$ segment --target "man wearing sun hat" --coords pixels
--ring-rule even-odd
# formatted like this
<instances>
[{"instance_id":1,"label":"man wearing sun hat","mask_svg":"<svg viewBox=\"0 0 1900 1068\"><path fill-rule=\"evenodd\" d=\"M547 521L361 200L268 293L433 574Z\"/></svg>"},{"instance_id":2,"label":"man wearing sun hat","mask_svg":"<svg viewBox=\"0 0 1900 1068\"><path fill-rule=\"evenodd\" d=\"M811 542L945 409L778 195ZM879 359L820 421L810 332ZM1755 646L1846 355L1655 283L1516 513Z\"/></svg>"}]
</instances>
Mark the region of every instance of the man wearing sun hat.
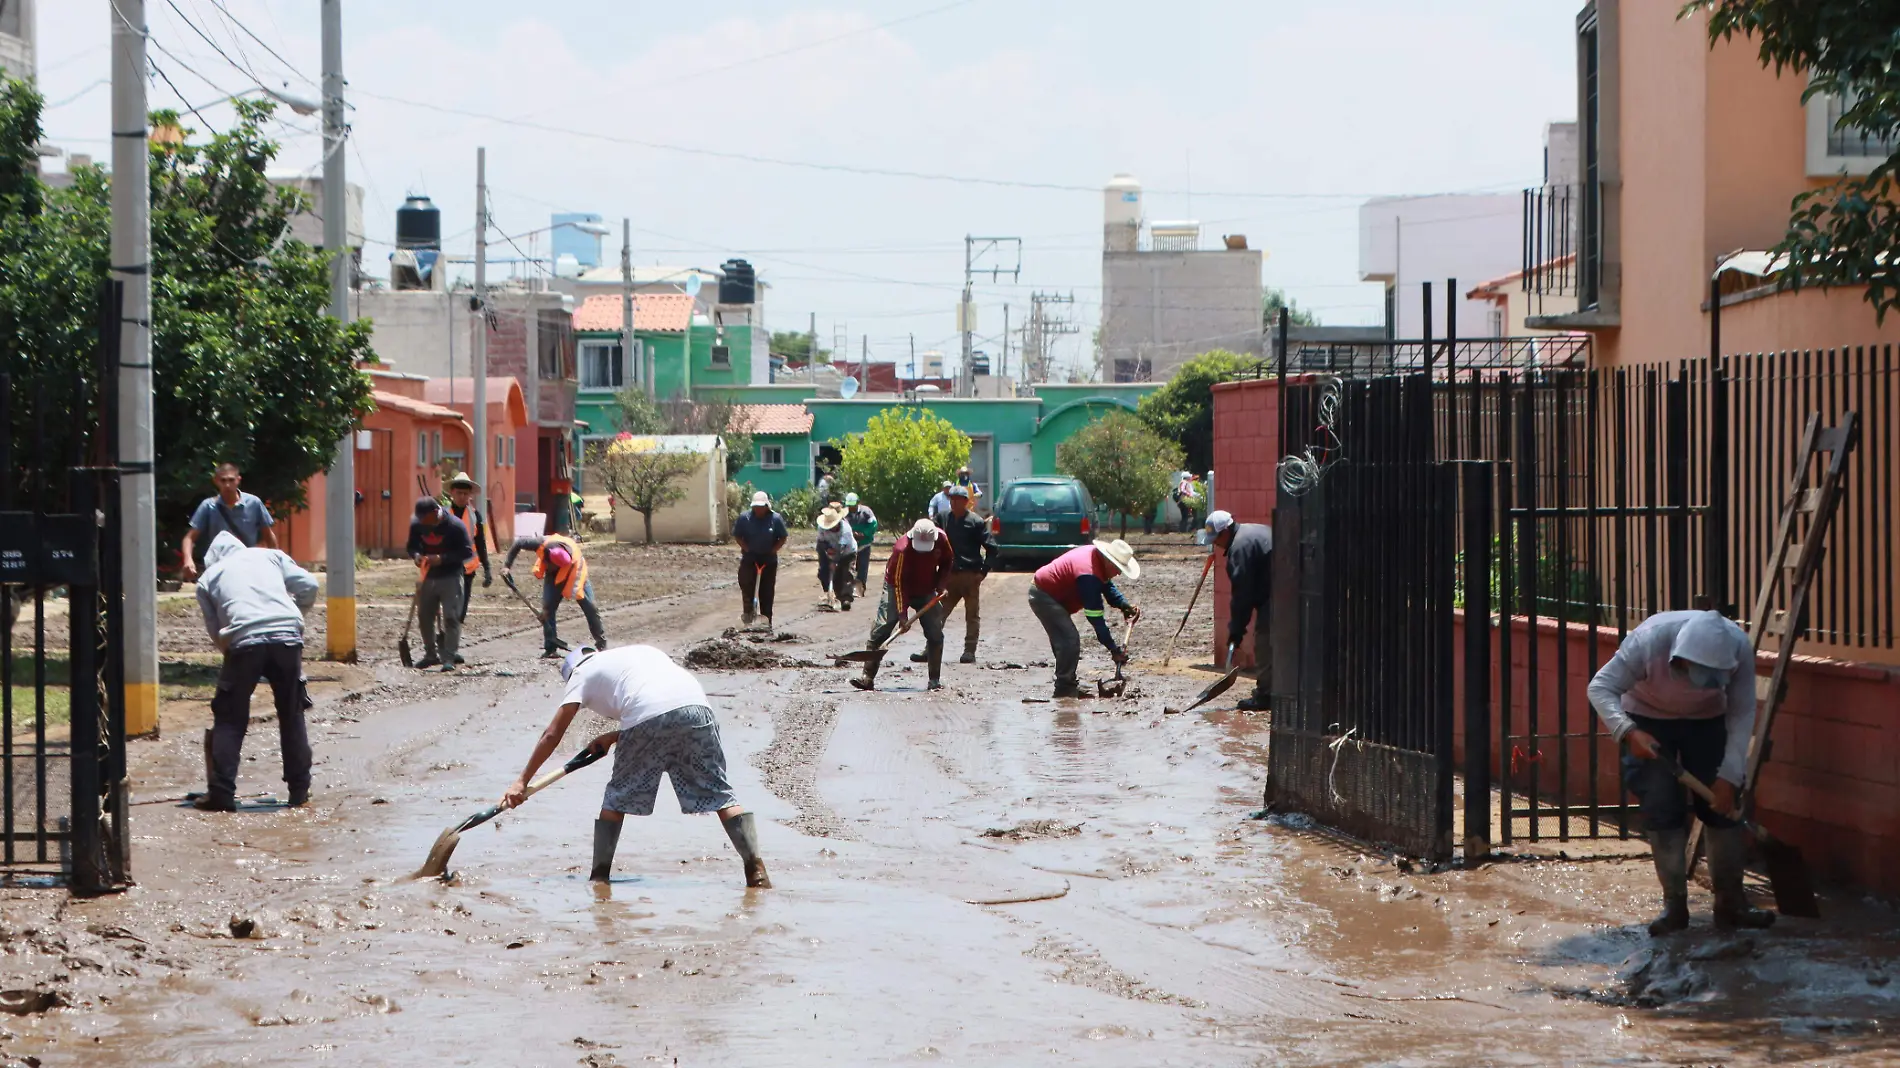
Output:
<instances>
[{"instance_id":1,"label":"man wearing sun hat","mask_svg":"<svg viewBox=\"0 0 1900 1068\"><path fill-rule=\"evenodd\" d=\"M1232 668L1235 650L1245 637L1250 620L1254 628L1253 654L1257 681L1252 696L1238 702L1237 707L1247 711L1269 709L1272 680L1272 662L1270 641L1271 565L1273 538L1271 527L1263 524L1236 523L1231 513L1218 509L1208 514L1205 524L1211 546L1223 552L1230 589L1230 603L1224 668Z\"/></svg>"},{"instance_id":2,"label":"man wearing sun hat","mask_svg":"<svg viewBox=\"0 0 1900 1068\"><path fill-rule=\"evenodd\" d=\"M501 803L510 809L525 800L529 781L560 743L580 707L618 722L618 728L596 737L588 748L600 752L617 746L613 771L594 828L592 881L608 882L625 814L651 815L662 773L670 780L683 814L716 813L740 857L747 887L769 889L772 885L760 854L754 817L739 804L729 784L719 729L705 692L695 676L652 645L631 645L605 653L586 647L569 652L560 666L565 689L555 716L541 734L523 772L503 793Z\"/></svg>"},{"instance_id":3,"label":"man wearing sun hat","mask_svg":"<svg viewBox=\"0 0 1900 1068\"><path fill-rule=\"evenodd\" d=\"M1125 599L1113 580L1124 575L1131 580L1139 578L1140 569L1131 547L1121 538L1072 549L1036 572L1028 597L1031 610L1046 629L1055 662L1055 698L1081 696L1079 681L1080 637L1071 617L1079 611L1090 621L1097 638L1118 665L1127 663L1127 653L1117 645L1105 620L1104 602L1116 608L1131 622L1140 616L1139 608Z\"/></svg>"},{"instance_id":4,"label":"man wearing sun hat","mask_svg":"<svg viewBox=\"0 0 1900 1068\"><path fill-rule=\"evenodd\" d=\"M759 490L752 497L749 510L735 519L731 534L741 547L742 555L739 567L738 582L742 605L742 625L750 626L757 616L764 616L769 630L774 604L774 597L779 552L788 538L788 531L784 518L773 509L769 494Z\"/></svg>"},{"instance_id":5,"label":"man wearing sun hat","mask_svg":"<svg viewBox=\"0 0 1900 1068\"><path fill-rule=\"evenodd\" d=\"M948 540L929 519L918 519L905 536L899 537L887 564L883 596L866 649L879 650L896 629L909 626L912 612L919 612L917 619L925 631L929 690L940 689L944 610L941 603L923 607L944 594L954 558ZM880 659L874 658L865 663L863 676L851 679L851 685L862 690L873 690Z\"/></svg>"},{"instance_id":6,"label":"man wearing sun hat","mask_svg":"<svg viewBox=\"0 0 1900 1068\"><path fill-rule=\"evenodd\" d=\"M853 598L852 564L856 559L858 548L853 531L840 506L824 508L816 520L818 530L816 548L820 562L820 584L829 607L849 612Z\"/></svg>"}]
</instances>

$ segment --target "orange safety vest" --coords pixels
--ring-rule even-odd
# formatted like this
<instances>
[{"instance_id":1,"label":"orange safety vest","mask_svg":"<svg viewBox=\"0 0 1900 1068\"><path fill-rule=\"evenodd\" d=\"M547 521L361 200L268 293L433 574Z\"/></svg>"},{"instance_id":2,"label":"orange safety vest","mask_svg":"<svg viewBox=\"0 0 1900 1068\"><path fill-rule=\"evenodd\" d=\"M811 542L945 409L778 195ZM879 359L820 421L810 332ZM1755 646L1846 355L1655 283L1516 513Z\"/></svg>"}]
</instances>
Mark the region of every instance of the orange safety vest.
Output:
<instances>
[{"instance_id":1,"label":"orange safety vest","mask_svg":"<svg viewBox=\"0 0 1900 1068\"><path fill-rule=\"evenodd\" d=\"M551 546L560 545L567 548L572 558L572 563L563 575L556 575L556 581L564 598L578 601L582 598L587 582L587 565L578 544L567 536L552 534L545 537L542 544L536 551L536 561L533 574L537 578L545 578L547 564L547 551Z\"/></svg>"},{"instance_id":2,"label":"orange safety vest","mask_svg":"<svg viewBox=\"0 0 1900 1068\"><path fill-rule=\"evenodd\" d=\"M479 552L474 549L485 532L480 521L479 512L471 508L466 510L474 516L474 523L464 518L463 514L455 511L454 506L450 505L451 514L464 523L470 534L471 540L471 555L464 565L465 575L473 576L479 567Z\"/></svg>"}]
</instances>

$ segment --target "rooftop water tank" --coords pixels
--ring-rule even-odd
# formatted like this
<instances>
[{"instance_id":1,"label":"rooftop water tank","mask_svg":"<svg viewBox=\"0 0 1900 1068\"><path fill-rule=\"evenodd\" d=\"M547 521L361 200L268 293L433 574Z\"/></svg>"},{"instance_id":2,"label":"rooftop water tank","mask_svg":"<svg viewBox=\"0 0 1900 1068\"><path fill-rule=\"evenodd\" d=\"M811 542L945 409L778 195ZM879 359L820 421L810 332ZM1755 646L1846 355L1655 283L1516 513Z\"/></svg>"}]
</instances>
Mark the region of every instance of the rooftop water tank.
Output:
<instances>
[{"instance_id":1,"label":"rooftop water tank","mask_svg":"<svg viewBox=\"0 0 1900 1068\"><path fill-rule=\"evenodd\" d=\"M719 285L719 303L726 305L749 305L755 302L756 275L753 267L744 259L730 259L721 266L722 276Z\"/></svg>"},{"instance_id":2,"label":"rooftop water tank","mask_svg":"<svg viewBox=\"0 0 1900 1068\"><path fill-rule=\"evenodd\" d=\"M431 249L441 249L441 226L440 211L426 195L409 195L396 214L396 244L398 248Z\"/></svg>"},{"instance_id":3,"label":"rooftop water tank","mask_svg":"<svg viewBox=\"0 0 1900 1068\"><path fill-rule=\"evenodd\" d=\"M1138 250L1142 211L1141 185L1137 179L1127 174L1118 174L1104 187L1105 250L1113 252L1132 252Z\"/></svg>"}]
</instances>

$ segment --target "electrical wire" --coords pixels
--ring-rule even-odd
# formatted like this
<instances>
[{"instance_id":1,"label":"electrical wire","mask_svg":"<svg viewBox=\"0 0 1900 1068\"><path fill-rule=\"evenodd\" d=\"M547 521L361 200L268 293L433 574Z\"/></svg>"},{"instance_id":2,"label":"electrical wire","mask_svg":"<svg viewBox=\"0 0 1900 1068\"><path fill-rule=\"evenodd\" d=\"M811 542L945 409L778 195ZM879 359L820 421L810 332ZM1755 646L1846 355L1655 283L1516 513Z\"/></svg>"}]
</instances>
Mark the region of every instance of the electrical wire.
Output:
<instances>
[{"instance_id":1,"label":"electrical wire","mask_svg":"<svg viewBox=\"0 0 1900 1068\"><path fill-rule=\"evenodd\" d=\"M283 68L307 84L317 84L285 58L229 11L224 0L209 0L220 11L231 24L248 36L281 64Z\"/></svg>"},{"instance_id":2,"label":"electrical wire","mask_svg":"<svg viewBox=\"0 0 1900 1068\"><path fill-rule=\"evenodd\" d=\"M259 76L245 64L240 63L234 59L206 33L189 18L174 0L165 0L166 4L183 24L208 45L228 64L261 86L265 80Z\"/></svg>"}]
</instances>

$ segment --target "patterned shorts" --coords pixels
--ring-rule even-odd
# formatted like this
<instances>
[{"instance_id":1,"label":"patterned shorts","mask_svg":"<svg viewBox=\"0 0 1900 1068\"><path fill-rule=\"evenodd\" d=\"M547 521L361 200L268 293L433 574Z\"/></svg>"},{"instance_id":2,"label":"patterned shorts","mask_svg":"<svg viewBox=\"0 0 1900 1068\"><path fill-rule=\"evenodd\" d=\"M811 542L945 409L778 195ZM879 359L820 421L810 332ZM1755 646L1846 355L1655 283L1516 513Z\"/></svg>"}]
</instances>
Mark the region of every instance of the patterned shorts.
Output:
<instances>
[{"instance_id":1,"label":"patterned shorts","mask_svg":"<svg viewBox=\"0 0 1900 1068\"><path fill-rule=\"evenodd\" d=\"M711 710L702 704L677 708L622 732L618 742L613 773L605 792L604 809L642 816L652 814L662 772L669 775L683 814L707 813L738 804L728 782L718 726Z\"/></svg>"}]
</instances>

